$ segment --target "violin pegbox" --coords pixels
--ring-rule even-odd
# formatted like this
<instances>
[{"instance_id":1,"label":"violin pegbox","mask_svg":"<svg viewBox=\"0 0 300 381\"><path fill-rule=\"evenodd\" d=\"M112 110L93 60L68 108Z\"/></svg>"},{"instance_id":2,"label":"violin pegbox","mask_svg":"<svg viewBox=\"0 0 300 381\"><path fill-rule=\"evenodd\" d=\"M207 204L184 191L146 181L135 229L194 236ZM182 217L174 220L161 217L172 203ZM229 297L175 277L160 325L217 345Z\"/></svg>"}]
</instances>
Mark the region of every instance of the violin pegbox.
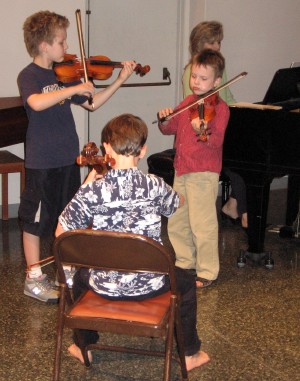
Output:
<instances>
[{"instance_id":1,"label":"violin pegbox","mask_svg":"<svg viewBox=\"0 0 300 381\"><path fill-rule=\"evenodd\" d=\"M106 154L103 156L98 155L99 150L95 143L93 142L88 142L84 147L80 155L76 158L76 163L81 166L91 166L96 170L98 174L102 174L106 173L108 169L114 165L115 165L115 160L108 155Z\"/></svg>"}]
</instances>

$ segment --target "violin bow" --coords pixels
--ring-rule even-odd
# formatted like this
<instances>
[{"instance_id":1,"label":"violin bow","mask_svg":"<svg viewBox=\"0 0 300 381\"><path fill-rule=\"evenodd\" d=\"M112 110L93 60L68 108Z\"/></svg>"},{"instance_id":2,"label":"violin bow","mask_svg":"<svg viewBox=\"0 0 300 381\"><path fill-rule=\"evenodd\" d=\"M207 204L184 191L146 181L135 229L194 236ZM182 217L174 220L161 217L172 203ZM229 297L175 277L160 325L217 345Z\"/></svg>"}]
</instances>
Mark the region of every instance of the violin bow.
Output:
<instances>
[{"instance_id":1,"label":"violin bow","mask_svg":"<svg viewBox=\"0 0 300 381\"><path fill-rule=\"evenodd\" d=\"M81 18L81 13L80 9L77 9L75 13L76 17L78 33L81 56L81 59L83 67L84 73L84 78L85 82L88 82L88 76L87 72L86 59L84 46L83 39L82 27ZM90 96L88 100L89 103L92 107L94 110L94 105L92 96Z\"/></svg>"},{"instance_id":2,"label":"violin bow","mask_svg":"<svg viewBox=\"0 0 300 381\"><path fill-rule=\"evenodd\" d=\"M224 84L214 89L213 89L202 95L195 101L182 108L179 109L175 112L167 116L168 117L160 118L158 116L157 120L153 121L152 124L158 123L158 122L162 123L166 121L168 121L177 115L194 106L203 103L204 99L205 99L225 88L246 76L249 73L245 72L241 73Z\"/></svg>"},{"instance_id":3,"label":"violin bow","mask_svg":"<svg viewBox=\"0 0 300 381\"><path fill-rule=\"evenodd\" d=\"M50 256L44 259L39 261L32 264L27 267L26 272L29 272L33 267L38 266L43 267L54 262L54 256Z\"/></svg>"}]
</instances>

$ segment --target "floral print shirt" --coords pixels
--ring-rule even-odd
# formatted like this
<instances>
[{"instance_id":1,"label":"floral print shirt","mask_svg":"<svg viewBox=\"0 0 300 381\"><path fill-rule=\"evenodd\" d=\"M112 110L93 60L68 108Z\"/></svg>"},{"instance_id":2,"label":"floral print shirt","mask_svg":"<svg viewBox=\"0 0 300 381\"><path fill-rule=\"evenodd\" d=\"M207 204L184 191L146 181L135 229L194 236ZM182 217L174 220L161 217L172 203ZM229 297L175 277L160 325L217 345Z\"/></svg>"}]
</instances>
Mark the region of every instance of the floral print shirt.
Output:
<instances>
[{"instance_id":1,"label":"floral print shirt","mask_svg":"<svg viewBox=\"0 0 300 381\"><path fill-rule=\"evenodd\" d=\"M161 178L151 174L145 174L136 167L125 170L112 169L106 173L104 177L91 183L81 186L77 193L62 213L59 220L64 230L84 229L91 225L94 230L125 232L145 235L161 243L161 215L169 217L179 208L179 195ZM92 289L97 293L114 297L145 295L162 287L165 283L164 276L150 273L141 274L110 271L91 270L89 283Z\"/></svg>"}]
</instances>

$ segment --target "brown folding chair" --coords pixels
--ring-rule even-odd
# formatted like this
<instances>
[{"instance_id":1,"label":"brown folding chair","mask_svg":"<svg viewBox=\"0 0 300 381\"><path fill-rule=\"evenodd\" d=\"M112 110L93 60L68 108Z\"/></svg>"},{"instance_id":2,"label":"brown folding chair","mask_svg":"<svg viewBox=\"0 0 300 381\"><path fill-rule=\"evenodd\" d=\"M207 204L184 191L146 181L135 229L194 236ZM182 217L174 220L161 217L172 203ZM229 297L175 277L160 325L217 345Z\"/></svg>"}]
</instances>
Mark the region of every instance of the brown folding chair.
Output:
<instances>
[{"instance_id":1,"label":"brown folding chair","mask_svg":"<svg viewBox=\"0 0 300 381\"><path fill-rule=\"evenodd\" d=\"M56 348L55 352L54 381L59 381L61 351L64 327L93 330L100 332L105 332L155 338L163 338L165 342L165 351L160 351L114 346L101 345L100 343L86 347L84 353L85 365L90 366L87 351L93 349L135 353L141 355L147 355L165 357L163 381L170 380L172 359L176 360L180 365L183 380L188 380L183 345L179 307L179 297L176 291L174 264L171 253L163 246L154 240L144 236L134 234L88 230L76 230L64 233L55 240L53 250L58 272L58 277L61 284L61 294L59 304ZM165 274L170 277L170 291L159 296L141 301L112 301L104 298L89 290L77 300L73 300L65 279L62 264L73 266L130 272L149 272ZM177 351L173 351L174 337L176 337L177 345Z\"/></svg>"}]
</instances>

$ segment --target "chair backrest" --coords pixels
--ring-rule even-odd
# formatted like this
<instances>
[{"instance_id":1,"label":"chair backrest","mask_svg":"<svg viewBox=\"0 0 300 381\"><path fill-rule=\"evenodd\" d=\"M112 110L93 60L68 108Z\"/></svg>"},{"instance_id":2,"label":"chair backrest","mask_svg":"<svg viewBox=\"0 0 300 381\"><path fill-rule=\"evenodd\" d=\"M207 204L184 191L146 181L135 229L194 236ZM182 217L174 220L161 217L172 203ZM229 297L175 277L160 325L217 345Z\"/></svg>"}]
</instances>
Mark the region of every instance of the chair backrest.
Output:
<instances>
[{"instance_id":1,"label":"chair backrest","mask_svg":"<svg viewBox=\"0 0 300 381\"><path fill-rule=\"evenodd\" d=\"M84 230L76 230L65 232L56 239L53 246L53 252L59 273L62 273L61 266L63 264L71 265L77 267L85 267L128 272L148 272L165 274L169 274L171 290L176 293L174 266L174 259L170 252L162 245L156 241L146 236L129 233L98 231L86 229Z\"/></svg>"}]
</instances>

